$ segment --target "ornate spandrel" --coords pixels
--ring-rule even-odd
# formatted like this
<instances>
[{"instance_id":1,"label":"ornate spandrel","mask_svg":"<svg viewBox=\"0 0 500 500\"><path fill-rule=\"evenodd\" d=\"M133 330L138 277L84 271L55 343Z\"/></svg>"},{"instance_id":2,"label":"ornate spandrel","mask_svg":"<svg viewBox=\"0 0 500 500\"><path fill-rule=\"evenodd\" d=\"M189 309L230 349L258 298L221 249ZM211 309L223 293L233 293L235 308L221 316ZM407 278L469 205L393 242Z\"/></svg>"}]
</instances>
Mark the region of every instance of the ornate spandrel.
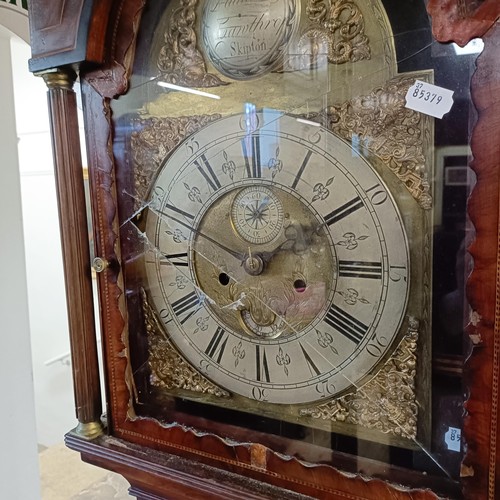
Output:
<instances>
[{"instance_id":1,"label":"ornate spandrel","mask_svg":"<svg viewBox=\"0 0 500 500\"><path fill-rule=\"evenodd\" d=\"M358 141L359 146L380 158L399 179L421 207L427 210L432 207L432 197L430 191L429 176L426 155L429 131L432 129L431 118L405 107L405 97L409 87L414 83L415 77L404 76L392 79L385 84L373 90L370 94L358 96L340 105L332 105L326 108L314 118L321 122L324 126L349 142Z\"/></svg>"},{"instance_id":2,"label":"ornate spandrel","mask_svg":"<svg viewBox=\"0 0 500 500\"><path fill-rule=\"evenodd\" d=\"M365 32L365 22L363 14L356 2L349 0L309 0L305 9L307 24L298 37L296 44L284 66L285 71L301 70L314 67L329 63L335 65L350 63L370 59L371 51L368 37Z\"/></svg>"},{"instance_id":3,"label":"ornate spandrel","mask_svg":"<svg viewBox=\"0 0 500 500\"><path fill-rule=\"evenodd\" d=\"M209 116L196 116L173 118L164 118L154 117L137 119L135 124L136 131L131 134L131 149L133 153L135 198L138 209L141 204L141 200L145 199L153 177L168 154L185 138L217 118L221 116L217 114Z\"/></svg>"},{"instance_id":4,"label":"ornate spandrel","mask_svg":"<svg viewBox=\"0 0 500 500\"><path fill-rule=\"evenodd\" d=\"M143 289L141 292L142 300L142 305L149 345L149 352L150 382L153 386L171 390L187 390L219 397L229 397L229 393L214 384L207 379L196 370L180 356L164 333L154 311L148 301L146 293Z\"/></svg>"},{"instance_id":5,"label":"ornate spandrel","mask_svg":"<svg viewBox=\"0 0 500 500\"><path fill-rule=\"evenodd\" d=\"M198 4L198 0L181 0L179 7L175 9L170 18L165 33L165 43L161 48L158 56L157 63L161 78L166 82L191 87L213 87L227 84L216 75L208 72L203 56L198 47L198 36L196 32L196 11Z\"/></svg>"},{"instance_id":6,"label":"ornate spandrel","mask_svg":"<svg viewBox=\"0 0 500 500\"><path fill-rule=\"evenodd\" d=\"M418 406L415 385L417 358L417 346L419 322L415 319L410 317L408 330L393 354L373 378L353 392L344 396L313 407L300 410L300 415L335 422L342 422L376 430L383 433L414 440L417 435L417 428Z\"/></svg>"}]
</instances>

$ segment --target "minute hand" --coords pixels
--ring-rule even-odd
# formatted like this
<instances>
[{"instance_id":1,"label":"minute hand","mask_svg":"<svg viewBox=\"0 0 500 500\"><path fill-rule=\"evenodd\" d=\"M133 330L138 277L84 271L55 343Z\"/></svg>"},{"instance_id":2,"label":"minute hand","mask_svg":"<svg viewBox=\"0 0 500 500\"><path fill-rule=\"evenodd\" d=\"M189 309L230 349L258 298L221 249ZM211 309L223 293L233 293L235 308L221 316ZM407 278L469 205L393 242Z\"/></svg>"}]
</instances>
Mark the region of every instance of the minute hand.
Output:
<instances>
[{"instance_id":1,"label":"minute hand","mask_svg":"<svg viewBox=\"0 0 500 500\"><path fill-rule=\"evenodd\" d=\"M237 259L241 261L244 259L245 255L242 253L237 252L223 245L219 242L209 236L198 230L194 228L185 222L175 217L161 211L158 211L159 214L183 226L188 229L194 233L199 235L216 246L223 250Z\"/></svg>"}]
</instances>

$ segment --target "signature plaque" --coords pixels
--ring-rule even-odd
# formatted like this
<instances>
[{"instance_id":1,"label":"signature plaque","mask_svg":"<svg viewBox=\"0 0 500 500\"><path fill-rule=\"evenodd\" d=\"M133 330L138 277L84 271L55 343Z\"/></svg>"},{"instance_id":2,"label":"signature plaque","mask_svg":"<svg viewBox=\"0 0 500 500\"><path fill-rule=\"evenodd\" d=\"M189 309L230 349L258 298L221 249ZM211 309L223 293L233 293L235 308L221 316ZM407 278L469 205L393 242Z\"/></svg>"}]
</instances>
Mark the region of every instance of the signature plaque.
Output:
<instances>
[{"instance_id":1,"label":"signature plaque","mask_svg":"<svg viewBox=\"0 0 500 500\"><path fill-rule=\"evenodd\" d=\"M204 8L202 22L202 29L203 41L206 54L212 64L224 75L237 80L246 80L258 77L271 71L280 65L283 60L283 55L297 27L300 13L298 0L208 0Z\"/></svg>"}]
</instances>

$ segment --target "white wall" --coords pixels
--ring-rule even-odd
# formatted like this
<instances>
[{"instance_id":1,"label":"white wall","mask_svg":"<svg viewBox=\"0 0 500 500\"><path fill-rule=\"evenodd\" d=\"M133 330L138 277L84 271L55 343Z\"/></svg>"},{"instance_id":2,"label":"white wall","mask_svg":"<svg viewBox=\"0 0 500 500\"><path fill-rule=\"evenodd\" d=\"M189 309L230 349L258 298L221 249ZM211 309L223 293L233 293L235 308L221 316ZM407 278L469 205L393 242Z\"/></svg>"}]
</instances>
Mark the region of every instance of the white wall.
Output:
<instances>
[{"instance_id":1,"label":"white wall","mask_svg":"<svg viewBox=\"0 0 500 500\"><path fill-rule=\"evenodd\" d=\"M30 56L27 12L20 7L0 2L0 121L2 132L0 136L0 283L0 379L2 387L0 410L0 472L1 498L12 500L35 500L40 497L37 443L47 446L61 442L65 433L76 425L70 366L58 362L46 367L46 361L69 353L69 342L55 188L46 99L46 88L42 79L34 77L28 70L28 60Z\"/></svg>"},{"instance_id":2,"label":"white wall","mask_svg":"<svg viewBox=\"0 0 500 500\"><path fill-rule=\"evenodd\" d=\"M43 79L33 76L28 69L28 63L31 53L28 43L16 37L11 37L12 67L17 135L15 123L8 124L4 115L0 114L2 129L8 128L14 135L13 147L18 142L18 169L20 173L26 261L32 364L33 370L37 436L38 443L44 446L50 446L61 442L65 433L77 425L74 407L74 399L69 354L70 350L58 216L46 94L47 89ZM0 25L4 23L23 36L29 36L27 12L18 7L0 2ZM0 66L8 74L10 63ZM55 361L47 366L47 362L61 358L63 362ZM83 142L83 128L80 133Z\"/></svg>"},{"instance_id":3,"label":"white wall","mask_svg":"<svg viewBox=\"0 0 500 500\"><path fill-rule=\"evenodd\" d=\"M29 43L29 33L28 14L27 10L22 8L22 2L19 0L17 5L13 4L11 0L9 0L9 3L0 3L0 26L2 26L12 33L19 37L27 43Z\"/></svg>"},{"instance_id":4,"label":"white wall","mask_svg":"<svg viewBox=\"0 0 500 500\"><path fill-rule=\"evenodd\" d=\"M61 250L53 165L46 96L46 86L42 78L36 78L28 71L27 62L30 56L30 47L18 39L12 43L12 51L15 101L21 182L29 308L38 443L47 446L61 442L65 433L76 426L71 370L70 365L56 362L47 366L46 362L70 352Z\"/></svg>"},{"instance_id":5,"label":"white wall","mask_svg":"<svg viewBox=\"0 0 500 500\"><path fill-rule=\"evenodd\" d=\"M0 378L2 389L2 399L0 415L0 441L2 445L0 456L0 480L2 497L14 500L39 499L40 486L38 475L37 446L33 402L33 389L26 280L17 147L11 65L10 33L0 26L0 102L2 130L0 137L0 243L0 315L1 321Z\"/></svg>"}]
</instances>

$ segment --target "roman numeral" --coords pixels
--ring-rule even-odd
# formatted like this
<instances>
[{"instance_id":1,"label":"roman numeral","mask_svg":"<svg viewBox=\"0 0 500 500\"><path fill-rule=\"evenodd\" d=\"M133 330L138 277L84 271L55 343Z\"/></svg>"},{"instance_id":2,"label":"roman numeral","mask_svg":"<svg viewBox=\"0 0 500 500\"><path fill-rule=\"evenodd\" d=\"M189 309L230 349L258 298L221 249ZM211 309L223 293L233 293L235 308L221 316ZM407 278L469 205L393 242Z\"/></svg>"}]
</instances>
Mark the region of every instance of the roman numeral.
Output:
<instances>
[{"instance_id":1,"label":"roman numeral","mask_svg":"<svg viewBox=\"0 0 500 500\"><path fill-rule=\"evenodd\" d=\"M207 355L219 364L220 364L229 336L221 327L218 327L206 349L205 352ZM213 356L217 356L216 358Z\"/></svg>"},{"instance_id":2,"label":"roman numeral","mask_svg":"<svg viewBox=\"0 0 500 500\"><path fill-rule=\"evenodd\" d=\"M159 212L161 215L167 218L172 221L173 221L186 228L190 231L194 231L193 227L185 222L167 213L163 212ZM194 219L194 215L193 217L192 215L182 211L179 209L174 210L176 211L182 215L183 215L192 219ZM172 206L168 205L166 206L172 210Z\"/></svg>"},{"instance_id":3,"label":"roman numeral","mask_svg":"<svg viewBox=\"0 0 500 500\"><path fill-rule=\"evenodd\" d=\"M359 344L367 332L369 327L364 324L335 305L332 305L326 315L324 320L325 322L354 343Z\"/></svg>"},{"instance_id":4,"label":"roman numeral","mask_svg":"<svg viewBox=\"0 0 500 500\"><path fill-rule=\"evenodd\" d=\"M194 220L194 216L191 214L182 210L179 208L169 204L166 204L165 207L181 215L190 219ZM178 220L174 218L163 212L159 212L166 217L170 218L177 221Z\"/></svg>"},{"instance_id":5,"label":"roman numeral","mask_svg":"<svg viewBox=\"0 0 500 500\"><path fill-rule=\"evenodd\" d=\"M365 262L355 261L339 260L339 276L344 277L358 278L375 279L382 279L382 266L380 262Z\"/></svg>"},{"instance_id":6,"label":"roman numeral","mask_svg":"<svg viewBox=\"0 0 500 500\"><path fill-rule=\"evenodd\" d=\"M179 299L171 304L173 312L177 316L187 313L186 314L183 319L179 320L182 325L197 311L200 305L199 299L195 291L194 291Z\"/></svg>"},{"instance_id":7,"label":"roman numeral","mask_svg":"<svg viewBox=\"0 0 500 500\"><path fill-rule=\"evenodd\" d=\"M339 221L354 212L363 207L363 202L358 196L343 205L330 213L324 217L325 221L329 226Z\"/></svg>"},{"instance_id":8,"label":"roman numeral","mask_svg":"<svg viewBox=\"0 0 500 500\"><path fill-rule=\"evenodd\" d=\"M222 187L215 173L207 159L203 154L200 158L202 162L202 166L198 161L194 161L194 163L197 167L199 171L203 176L214 192L215 191Z\"/></svg>"},{"instance_id":9,"label":"roman numeral","mask_svg":"<svg viewBox=\"0 0 500 500\"><path fill-rule=\"evenodd\" d=\"M304 356L308 367L311 374L311 376L318 376L322 373L321 372L315 364L310 356L303 346L299 341L299 344Z\"/></svg>"},{"instance_id":10,"label":"roman numeral","mask_svg":"<svg viewBox=\"0 0 500 500\"><path fill-rule=\"evenodd\" d=\"M298 183L300 178L306 167L312 154L312 150L308 150L300 168L296 176L292 185L292 189L295 189Z\"/></svg>"},{"instance_id":11,"label":"roman numeral","mask_svg":"<svg viewBox=\"0 0 500 500\"><path fill-rule=\"evenodd\" d=\"M256 345L256 380L260 382L260 381L264 380L269 383L270 382L270 378L268 364L265 350L266 349L262 348L262 358L261 355L261 350L260 345Z\"/></svg>"},{"instance_id":12,"label":"roman numeral","mask_svg":"<svg viewBox=\"0 0 500 500\"><path fill-rule=\"evenodd\" d=\"M248 178L260 178L262 175L261 165L260 148L260 137L258 133L249 136L245 136L241 141L243 153L245 160L246 170Z\"/></svg>"},{"instance_id":13,"label":"roman numeral","mask_svg":"<svg viewBox=\"0 0 500 500\"><path fill-rule=\"evenodd\" d=\"M159 264L164 265L172 264L177 267L188 267L187 256L187 252L183 253L171 254L163 254L163 256L164 260L161 260Z\"/></svg>"}]
</instances>

